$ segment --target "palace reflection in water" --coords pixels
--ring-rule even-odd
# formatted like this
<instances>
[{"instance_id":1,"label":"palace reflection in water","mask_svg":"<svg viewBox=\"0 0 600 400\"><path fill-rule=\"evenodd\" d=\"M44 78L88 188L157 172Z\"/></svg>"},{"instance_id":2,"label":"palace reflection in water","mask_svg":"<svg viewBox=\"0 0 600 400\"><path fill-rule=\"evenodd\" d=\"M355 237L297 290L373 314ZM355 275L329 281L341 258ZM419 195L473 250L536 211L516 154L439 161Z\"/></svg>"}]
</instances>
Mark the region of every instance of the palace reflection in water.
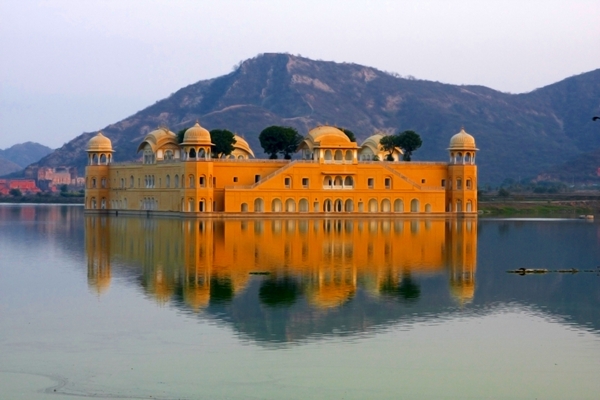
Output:
<instances>
[{"instance_id":1,"label":"palace reflection in water","mask_svg":"<svg viewBox=\"0 0 600 400\"><path fill-rule=\"evenodd\" d=\"M440 288L447 294L445 303L462 305L474 300L477 245L477 221L473 219L454 219L338 220L334 219L266 220L197 220L126 218L85 216L88 285L100 294L109 288L114 273L134 278L145 293L162 304L170 303L184 310L229 321L241 332L258 339L287 341L313 334L325 333L342 328L350 332L361 331L411 312L417 304L424 303L420 280L433 277L439 286L431 298L440 297Z\"/></svg>"}]
</instances>

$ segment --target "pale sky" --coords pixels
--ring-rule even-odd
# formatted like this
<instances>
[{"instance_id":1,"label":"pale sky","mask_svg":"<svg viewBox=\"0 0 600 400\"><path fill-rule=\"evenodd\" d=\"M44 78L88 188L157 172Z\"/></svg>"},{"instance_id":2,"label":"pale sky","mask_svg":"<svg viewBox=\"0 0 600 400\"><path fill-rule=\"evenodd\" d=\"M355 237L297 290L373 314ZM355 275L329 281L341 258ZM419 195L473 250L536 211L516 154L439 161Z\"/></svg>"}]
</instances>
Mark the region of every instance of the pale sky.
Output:
<instances>
[{"instance_id":1,"label":"pale sky","mask_svg":"<svg viewBox=\"0 0 600 400\"><path fill-rule=\"evenodd\" d=\"M56 148L85 131L96 131L133 114L189 84L229 73L238 62L265 52L286 52L314 59L356 63L417 78L455 84L475 84L506 92L518 93L527 92L574 75L600 68L600 2L596 0L429 0L410 1L296 0L222 0L218 1L138 0L103 1L93 0L0 0L0 149L26 141L34 141Z\"/></svg>"}]
</instances>

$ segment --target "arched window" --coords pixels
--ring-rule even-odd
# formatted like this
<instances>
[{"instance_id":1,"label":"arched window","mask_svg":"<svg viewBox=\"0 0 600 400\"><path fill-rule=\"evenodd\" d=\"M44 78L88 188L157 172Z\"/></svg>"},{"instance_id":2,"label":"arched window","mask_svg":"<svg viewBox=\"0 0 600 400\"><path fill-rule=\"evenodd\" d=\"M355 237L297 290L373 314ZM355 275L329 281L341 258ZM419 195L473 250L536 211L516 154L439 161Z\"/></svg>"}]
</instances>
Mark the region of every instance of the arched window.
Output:
<instances>
[{"instance_id":1,"label":"arched window","mask_svg":"<svg viewBox=\"0 0 600 400\"><path fill-rule=\"evenodd\" d=\"M334 203L334 211L337 212L342 212L343 208L343 203L341 199L336 199Z\"/></svg>"},{"instance_id":2,"label":"arched window","mask_svg":"<svg viewBox=\"0 0 600 400\"><path fill-rule=\"evenodd\" d=\"M134 186L134 178L132 174L130 177L130 185L129 183L130 188L133 188Z\"/></svg>"},{"instance_id":3,"label":"arched window","mask_svg":"<svg viewBox=\"0 0 600 400\"><path fill-rule=\"evenodd\" d=\"M323 211L326 212L331 212L332 210L332 204L330 199L326 199L323 206Z\"/></svg>"},{"instance_id":4,"label":"arched window","mask_svg":"<svg viewBox=\"0 0 600 400\"><path fill-rule=\"evenodd\" d=\"M420 207L419 200L417 199L412 199L411 202L411 212L419 212Z\"/></svg>"},{"instance_id":5,"label":"arched window","mask_svg":"<svg viewBox=\"0 0 600 400\"><path fill-rule=\"evenodd\" d=\"M401 199L396 199L394 202L394 212L402 212L404 211L404 207L403 200Z\"/></svg>"},{"instance_id":6,"label":"arched window","mask_svg":"<svg viewBox=\"0 0 600 400\"><path fill-rule=\"evenodd\" d=\"M353 178L351 176L347 176L344 180L344 187L347 188L353 188Z\"/></svg>"},{"instance_id":7,"label":"arched window","mask_svg":"<svg viewBox=\"0 0 600 400\"><path fill-rule=\"evenodd\" d=\"M248 204L246 203L242 203L241 206L241 212L248 212Z\"/></svg>"},{"instance_id":8,"label":"arched window","mask_svg":"<svg viewBox=\"0 0 600 400\"><path fill-rule=\"evenodd\" d=\"M354 210L354 204L352 199L347 199L345 202L344 211L347 212L353 212Z\"/></svg>"},{"instance_id":9,"label":"arched window","mask_svg":"<svg viewBox=\"0 0 600 400\"><path fill-rule=\"evenodd\" d=\"M170 180L170 175L167 174L166 177L166 187L169 188L170 188L171 183Z\"/></svg>"},{"instance_id":10,"label":"arched window","mask_svg":"<svg viewBox=\"0 0 600 400\"><path fill-rule=\"evenodd\" d=\"M256 198L254 201L254 212L263 212L264 210L264 202L262 198Z\"/></svg>"},{"instance_id":11,"label":"arched window","mask_svg":"<svg viewBox=\"0 0 600 400\"><path fill-rule=\"evenodd\" d=\"M432 206L430 205L432 204L427 203L425 206L425 212L427 213L431 213Z\"/></svg>"},{"instance_id":12,"label":"arched window","mask_svg":"<svg viewBox=\"0 0 600 400\"><path fill-rule=\"evenodd\" d=\"M343 180L341 176L336 176L334 180L334 188L339 189L341 189L343 186Z\"/></svg>"},{"instance_id":13,"label":"arched window","mask_svg":"<svg viewBox=\"0 0 600 400\"><path fill-rule=\"evenodd\" d=\"M353 160L353 151L351 150L346 150L345 154L345 158L346 162L352 162Z\"/></svg>"},{"instance_id":14,"label":"arched window","mask_svg":"<svg viewBox=\"0 0 600 400\"><path fill-rule=\"evenodd\" d=\"M378 212L378 204L376 199L370 199L368 205L368 211L371 212Z\"/></svg>"},{"instance_id":15,"label":"arched window","mask_svg":"<svg viewBox=\"0 0 600 400\"><path fill-rule=\"evenodd\" d=\"M105 154L101 154L100 159L100 164L103 165L107 164L107 159Z\"/></svg>"},{"instance_id":16,"label":"arched window","mask_svg":"<svg viewBox=\"0 0 600 400\"><path fill-rule=\"evenodd\" d=\"M325 161L331 161L332 159L332 154L331 150L326 150L324 156Z\"/></svg>"},{"instance_id":17,"label":"arched window","mask_svg":"<svg viewBox=\"0 0 600 400\"><path fill-rule=\"evenodd\" d=\"M199 211L201 212L205 212L206 210L205 206L206 202L205 204L205 200L203 197L199 202Z\"/></svg>"},{"instance_id":18,"label":"arched window","mask_svg":"<svg viewBox=\"0 0 600 400\"><path fill-rule=\"evenodd\" d=\"M106 200L107 199L103 198L101 200L101 209L106 209Z\"/></svg>"},{"instance_id":19,"label":"arched window","mask_svg":"<svg viewBox=\"0 0 600 400\"><path fill-rule=\"evenodd\" d=\"M91 209L96 209L97 207L96 197L95 199L94 196L91 200Z\"/></svg>"},{"instance_id":20,"label":"arched window","mask_svg":"<svg viewBox=\"0 0 600 400\"><path fill-rule=\"evenodd\" d=\"M299 201L299 211L302 212L308 212L309 210L309 204L307 199L304 198Z\"/></svg>"},{"instance_id":21,"label":"arched window","mask_svg":"<svg viewBox=\"0 0 600 400\"><path fill-rule=\"evenodd\" d=\"M93 153L92 158L91 164L94 165L98 164L98 155Z\"/></svg>"},{"instance_id":22,"label":"arched window","mask_svg":"<svg viewBox=\"0 0 600 400\"><path fill-rule=\"evenodd\" d=\"M391 212L391 203L389 199L383 199L381 203L381 211L384 212Z\"/></svg>"},{"instance_id":23,"label":"arched window","mask_svg":"<svg viewBox=\"0 0 600 400\"><path fill-rule=\"evenodd\" d=\"M469 200L466 205L466 210L467 212L471 212L473 211L472 202Z\"/></svg>"},{"instance_id":24,"label":"arched window","mask_svg":"<svg viewBox=\"0 0 600 400\"><path fill-rule=\"evenodd\" d=\"M331 177L332 176L325 176L323 182L323 187L326 188L331 188L333 185L333 181Z\"/></svg>"},{"instance_id":25,"label":"arched window","mask_svg":"<svg viewBox=\"0 0 600 400\"><path fill-rule=\"evenodd\" d=\"M92 188L96 188L97 184L95 176L94 179L93 177L91 181L92 187Z\"/></svg>"},{"instance_id":26,"label":"arched window","mask_svg":"<svg viewBox=\"0 0 600 400\"><path fill-rule=\"evenodd\" d=\"M195 211L194 208L194 201L191 197L188 202L188 208L189 206L188 210L189 212L193 212Z\"/></svg>"},{"instance_id":27,"label":"arched window","mask_svg":"<svg viewBox=\"0 0 600 400\"><path fill-rule=\"evenodd\" d=\"M195 159L196 157L196 150L192 148L192 149L189 150L189 157L187 158L191 159Z\"/></svg>"},{"instance_id":28,"label":"arched window","mask_svg":"<svg viewBox=\"0 0 600 400\"><path fill-rule=\"evenodd\" d=\"M335 151L335 153L334 157L336 161L342 161L343 159L343 155L342 151L338 149L338 150Z\"/></svg>"},{"instance_id":29,"label":"arched window","mask_svg":"<svg viewBox=\"0 0 600 400\"><path fill-rule=\"evenodd\" d=\"M189 175L189 188L194 188L195 186L194 187L195 183L195 180L193 175Z\"/></svg>"},{"instance_id":30,"label":"arched window","mask_svg":"<svg viewBox=\"0 0 600 400\"><path fill-rule=\"evenodd\" d=\"M205 159L206 157L206 151L202 148L201 148L198 153L198 159Z\"/></svg>"},{"instance_id":31,"label":"arched window","mask_svg":"<svg viewBox=\"0 0 600 400\"><path fill-rule=\"evenodd\" d=\"M179 188L179 176L177 175L175 175L174 182L174 186L175 188Z\"/></svg>"},{"instance_id":32,"label":"arched window","mask_svg":"<svg viewBox=\"0 0 600 400\"><path fill-rule=\"evenodd\" d=\"M294 212L296 211L295 207L296 205L294 199L290 199L292 198L286 200L286 212Z\"/></svg>"},{"instance_id":33,"label":"arched window","mask_svg":"<svg viewBox=\"0 0 600 400\"><path fill-rule=\"evenodd\" d=\"M470 164L471 162L471 157L470 153L466 153L464 158L465 164Z\"/></svg>"},{"instance_id":34,"label":"arched window","mask_svg":"<svg viewBox=\"0 0 600 400\"><path fill-rule=\"evenodd\" d=\"M203 188L204 187L206 186L206 179L204 175L203 175L199 177L199 186Z\"/></svg>"},{"instance_id":35,"label":"arched window","mask_svg":"<svg viewBox=\"0 0 600 400\"><path fill-rule=\"evenodd\" d=\"M169 149L165 151L164 158L166 160L172 160L174 157L173 151Z\"/></svg>"},{"instance_id":36,"label":"arched window","mask_svg":"<svg viewBox=\"0 0 600 400\"><path fill-rule=\"evenodd\" d=\"M272 200L272 204L271 208L272 212L281 212L282 210L282 203L280 199L277 198Z\"/></svg>"},{"instance_id":37,"label":"arched window","mask_svg":"<svg viewBox=\"0 0 600 400\"><path fill-rule=\"evenodd\" d=\"M461 200L457 200L456 205L456 212L460 212L464 211L462 209L462 202Z\"/></svg>"}]
</instances>

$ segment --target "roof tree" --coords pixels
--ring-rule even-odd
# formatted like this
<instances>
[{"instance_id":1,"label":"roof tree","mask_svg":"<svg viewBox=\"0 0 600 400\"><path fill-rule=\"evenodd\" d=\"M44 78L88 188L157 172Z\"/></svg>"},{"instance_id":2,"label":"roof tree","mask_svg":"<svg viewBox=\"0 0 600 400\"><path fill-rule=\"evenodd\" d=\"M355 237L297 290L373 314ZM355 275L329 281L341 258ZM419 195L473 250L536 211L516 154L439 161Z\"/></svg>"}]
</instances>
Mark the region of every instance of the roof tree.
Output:
<instances>
[{"instance_id":1,"label":"roof tree","mask_svg":"<svg viewBox=\"0 0 600 400\"><path fill-rule=\"evenodd\" d=\"M383 150L388 152L387 156L386 157L386 161L394 161L393 154L394 150L398 147L398 136L396 135L386 135L388 136L383 136L380 140L380 144Z\"/></svg>"},{"instance_id":2,"label":"roof tree","mask_svg":"<svg viewBox=\"0 0 600 400\"><path fill-rule=\"evenodd\" d=\"M291 154L296 151L296 149L302 140L302 136L295 129L290 127L275 126L271 126L264 129L259 136L260 143L265 153L269 154L269 159L278 159L277 154L282 154L285 159L291 159Z\"/></svg>"},{"instance_id":3,"label":"roof tree","mask_svg":"<svg viewBox=\"0 0 600 400\"><path fill-rule=\"evenodd\" d=\"M409 130L399 133L396 137L396 145L404 150L403 161L411 161L412 152L416 150L421 147L422 143L421 137L415 132L411 130Z\"/></svg>"},{"instance_id":4,"label":"roof tree","mask_svg":"<svg viewBox=\"0 0 600 400\"><path fill-rule=\"evenodd\" d=\"M214 145L212 149L213 157L215 158L219 158L230 155L234 149L234 145L236 142L235 135L231 131L222 129L215 129L210 131L211 141Z\"/></svg>"},{"instance_id":5,"label":"roof tree","mask_svg":"<svg viewBox=\"0 0 600 400\"><path fill-rule=\"evenodd\" d=\"M340 127L336 127L343 132L344 132L351 142L357 142L356 138L354 133L348 129Z\"/></svg>"}]
</instances>

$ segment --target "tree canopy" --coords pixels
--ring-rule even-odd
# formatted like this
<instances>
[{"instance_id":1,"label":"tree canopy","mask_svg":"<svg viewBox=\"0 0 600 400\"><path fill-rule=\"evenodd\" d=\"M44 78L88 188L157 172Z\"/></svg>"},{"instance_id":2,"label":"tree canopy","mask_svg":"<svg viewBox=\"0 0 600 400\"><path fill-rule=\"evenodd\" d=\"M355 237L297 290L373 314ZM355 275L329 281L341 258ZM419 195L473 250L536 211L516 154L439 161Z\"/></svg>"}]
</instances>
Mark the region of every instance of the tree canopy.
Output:
<instances>
[{"instance_id":1,"label":"tree canopy","mask_svg":"<svg viewBox=\"0 0 600 400\"><path fill-rule=\"evenodd\" d=\"M340 127L336 127L339 129L343 132L344 132L351 142L355 142L357 141L354 133L348 129Z\"/></svg>"},{"instance_id":2,"label":"tree canopy","mask_svg":"<svg viewBox=\"0 0 600 400\"><path fill-rule=\"evenodd\" d=\"M383 150L388 152L388 156L387 154L386 159L388 161L393 161L393 153L396 148L397 147L398 147L397 141L398 143L398 136L396 135L386 135L388 136L383 136L380 141L380 145L381 145Z\"/></svg>"},{"instance_id":3,"label":"tree canopy","mask_svg":"<svg viewBox=\"0 0 600 400\"><path fill-rule=\"evenodd\" d=\"M212 149L212 154L214 158L219 158L223 156L229 156L234 149L234 145L236 142L234 135L231 131L223 129L215 129L210 131L211 141L214 145Z\"/></svg>"},{"instance_id":4,"label":"tree canopy","mask_svg":"<svg viewBox=\"0 0 600 400\"><path fill-rule=\"evenodd\" d=\"M183 142L185 133L188 128L189 130L189 127L182 129L178 131L176 135L177 135L177 141L180 145Z\"/></svg>"},{"instance_id":5,"label":"tree canopy","mask_svg":"<svg viewBox=\"0 0 600 400\"><path fill-rule=\"evenodd\" d=\"M422 143L421 137L415 132L411 130L407 130L397 135L396 145L403 149L404 153L403 158L404 161L411 161L412 153L414 151L421 147Z\"/></svg>"},{"instance_id":6,"label":"tree canopy","mask_svg":"<svg viewBox=\"0 0 600 400\"><path fill-rule=\"evenodd\" d=\"M291 159L291 154L295 152L297 147L301 142L303 138L294 128L290 127L275 126L271 126L266 128L260 133L259 138L260 143L265 153L269 154L269 159L278 159L277 154L282 154L285 159Z\"/></svg>"}]
</instances>

